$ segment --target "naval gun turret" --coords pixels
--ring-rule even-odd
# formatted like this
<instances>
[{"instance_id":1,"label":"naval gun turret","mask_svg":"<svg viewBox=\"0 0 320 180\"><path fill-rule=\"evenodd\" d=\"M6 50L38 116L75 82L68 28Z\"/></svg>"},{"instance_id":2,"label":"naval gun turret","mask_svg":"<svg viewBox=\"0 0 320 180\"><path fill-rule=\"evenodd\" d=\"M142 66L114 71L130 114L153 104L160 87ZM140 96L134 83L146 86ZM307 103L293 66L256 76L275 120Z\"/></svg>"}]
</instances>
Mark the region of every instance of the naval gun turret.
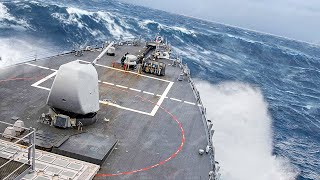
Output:
<instances>
[{"instance_id":1,"label":"naval gun turret","mask_svg":"<svg viewBox=\"0 0 320 180\"><path fill-rule=\"evenodd\" d=\"M47 100L47 104L50 108L49 111L49 115L51 119L51 125L63 128L87 125L94 123L96 120L96 113L99 109L99 98L98 75L95 67L91 64L83 64L78 61L73 61L63 65L58 70L51 89Z\"/></svg>"},{"instance_id":2,"label":"naval gun turret","mask_svg":"<svg viewBox=\"0 0 320 180\"><path fill-rule=\"evenodd\" d=\"M50 107L47 115L43 114L40 119L40 122L62 128L75 127L82 128L82 126L93 124L96 120L97 111L100 109L99 102L99 97L98 74L94 66L104 55L110 53L114 54L114 47L113 49L114 42L111 42L99 55L98 57L94 59L92 63L82 63L78 60L61 65L57 73L51 88L47 101L47 105Z\"/></svg>"}]
</instances>

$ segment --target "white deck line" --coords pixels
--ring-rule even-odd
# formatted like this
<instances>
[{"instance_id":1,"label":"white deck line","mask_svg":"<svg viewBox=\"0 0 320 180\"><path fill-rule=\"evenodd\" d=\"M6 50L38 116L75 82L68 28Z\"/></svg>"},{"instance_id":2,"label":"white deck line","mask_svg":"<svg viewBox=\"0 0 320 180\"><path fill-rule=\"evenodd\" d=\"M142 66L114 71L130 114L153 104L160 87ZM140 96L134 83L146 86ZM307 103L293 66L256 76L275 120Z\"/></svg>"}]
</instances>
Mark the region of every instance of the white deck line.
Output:
<instances>
[{"instance_id":1,"label":"white deck line","mask_svg":"<svg viewBox=\"0 0 320 180\"><path fill-rule=\"evenodd\" d=\"M98 64L94 64L97 66L104 67L110 69L119 71L133 74L144 77L153 79L161 81L167 82L169 83L173 81L170 81L163 79L150 76L145 75L130 71L127 71L119 69L104 65ZM82 60L77 60L85 63L90 63L90 62Z\"/></svg>"},{"instance_id":2,"label":"white deck line","mask_svg":"<svg viewBox=\"0 0 320 180\"><path fill-rule=\"evenodd\" d=\"M174 83L175 82L170 82L169 84L162 95L161 96L156 105L151 112L150 115L153 116L155 115L162 103L169 92Z\"/></svg>"},{"instance_id":3,"label":"white deck line","mask_svg":"<svg viewBox=\"0 0 320 180\"><path fill-rule=\"evenodd\" d=\"M160 96L162 95L158 94L155 96L162 97ZM169 97L164 97L167 98Z\"/></svg>"},{"instance_id":4,"label":"white deck line","mask_svg":"<svg viewBox=\"0 0 320 180\"><path fill-rule=\"evenodd\" d=\"M35 87L39 85L44 82L53 77L57 74L57 72L53 72L53 73L40 80L33 84L31 86Z\"/></svg>"},{"instance_id":5,"label":"white deck line","mask_svg":"<svg viewBox=\"0 0 320 180\"><path fill-rule=\"evenodd\" d=\"M168 98L167 95L171 88L174 82L154 77L143 75L136 73L128 71L121 70L107 66L102 65L98 64L94 64L97 66L100 66L116 70L124 72L126 72L134 74L153 79L155 79L160 81L169 82L169 84L162 95L157 95L161 97L160 98L155 106L151 112L152 113L149 113L133 109L124 107L119 105L108 102L102 101L98 101L102 104L113 106L118 108L134 112L146 115L154 116L158 110L160 106L165 98ZM57 74L57 70L52 69L55 71L55 72L42 79L31 85L31 86L48 91L50 91L50 89L45 87L39 86L42 83L46 81L51 78ZM127 86L116 85L112 83L107 82L103 82L100 80L98 81L104 83L102 84L114 85L121 88L133 90L133 91L142 92L142 91L137 89L131 88L125 87ZM37 67L50 70L49 68L44 67L28 63L24 63L28 65ZM143 93L151 95L155 95L154 93L143 91ZM81 60L77 60L79 61L87 63L89 63L89 62ZM182 102L181 99L180 102Z\"/></svg>"},{"instance_id":6,"label":"white deck line","mask_svg":"<svg viewBox=\"0 0 320 180\"><path fill-rule=\"evenodd\" d=\"M120 85L115 85L120 88L128 89L128 87Z\"/></svg>"},{"instance_id":7,"label":"white deck line","mask_svg":"<svg viewBox=\"0 0 320 180\"><path fill-rule=\"evenodd\" d=\"M151 95L153 95L155 94L150 92L144 91L143 92L143 93Z\"/></svg>"},{"instance_id":8,"label":"white deck line","mask_svg":"<svg viewBox=\"0 0 320 180\"><path fill-rule=\"evenodd\" d=\"M150 115L150 113L145 112L129 108L124 107L116 104L114 104L110 102L102 101L101 100L99 101L101 104L113 106L118 108L134 112L146 115Z\"/></svg>"},{"instance_id":9,"label":"white deck line","mask_svg":"<svg viewBox=\"0 0 320 180\"><path fill-rule=\"evenodd\" d=\"M119 105L108 102L107 102L100 100L99 99L99 103L106 105L114 106L115 107L126 110L142 114L151 116L150 113L145 112L129 108L124 107ZM47 88L40 86L32 86L34 87L49 91L51 90L48 88Z\"/></svg>"},{"instance_id":10,"label":"white deck line","mask_svg":"<svg viewBox=\"0 0 320 180\"><path fill-rule=\"evenodd\" d=\"M37 67L48 70L57 71L57 70L46 67L33 64L29 63L25 63L25 64L30 66Z\"/></svg>"},{"instance_id":11,"label":"white deck line","mask_svg":"<svg viewBox=\"0 0 320 180\"><path fill-rule=\"evenodd\" d=\"M196 105L196 104L191 102L185 101L184 102L184 103L192 105Z\"/></svg>"},{"instance_id":12,"label":"white deck line","mask_svg":"<svg viewBox=\"0 0 320 180\"><path fill-rule=\"evenodd\" d=\"M50 91L51 89L45 87L39 86L32 86L38 88L45 90Z\"/></svg>"},{"instance_id":13,"label":"white deck line","mask_svg":"<svg viewBox=\"0 0 320 180\"><path fill-rule=\"evenodd\" d=\"M140 92L142 91L137 89L131 88L129 88L130 90L138 92Z\"/></svg>"},{"instance_id":14,"label":"white deck line","mask_svg":"<svg viewBox=\"0 0 320 180\"><path fill-rule=\"evenodd\" d=\"M170 99L175 101L182 102L182 100L174 98L170 98Z\"/></svg>"},{"instance_id":15,"label":"white deck line","mask_svg":"<svg viewBox=\"0 0 320 180\"><path fill-rule=\"evenodd\" d=\"M115 84L107 82L101 82L104 84L110 85L114 86Z\"/></svg>"}]
</instances>

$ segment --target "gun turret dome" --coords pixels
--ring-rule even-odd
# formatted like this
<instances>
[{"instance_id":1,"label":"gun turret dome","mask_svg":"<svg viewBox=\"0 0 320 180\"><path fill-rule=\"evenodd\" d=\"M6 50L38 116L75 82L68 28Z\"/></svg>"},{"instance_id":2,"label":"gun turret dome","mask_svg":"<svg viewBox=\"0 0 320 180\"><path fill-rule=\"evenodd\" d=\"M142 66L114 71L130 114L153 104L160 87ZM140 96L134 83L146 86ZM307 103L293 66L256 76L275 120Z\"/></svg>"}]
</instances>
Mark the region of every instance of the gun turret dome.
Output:
<instances>
[{"instance_id":1,"label":"gun turret dome","mask_svg":"<svg viewBox=\"0 0 320 180\"><path fill-rule=\"evenodd\" d=\"M62 65L59 69L54 80L51 90L48 97L47 103L50 107L59 109L61 110L78 114L86 114L96 112L99 110L99 97L98 76L97 72L95 68L92 64L82 64L78 61L72 61L72 62Z\"/></svg>"}]
</instances>

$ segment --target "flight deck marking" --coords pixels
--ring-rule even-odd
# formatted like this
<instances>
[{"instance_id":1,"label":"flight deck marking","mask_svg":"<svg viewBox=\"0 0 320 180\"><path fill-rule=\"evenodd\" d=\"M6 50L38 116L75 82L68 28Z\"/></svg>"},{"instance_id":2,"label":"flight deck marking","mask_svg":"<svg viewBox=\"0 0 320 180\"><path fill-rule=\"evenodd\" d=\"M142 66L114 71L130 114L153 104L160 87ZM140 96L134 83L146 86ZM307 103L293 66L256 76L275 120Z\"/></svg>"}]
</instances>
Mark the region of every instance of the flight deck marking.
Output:
<instances>
[{"instance_id":1,"label":"flight deck marking","mask_svg":"<svg viewBox=\"0 0 320 180\"><path fill-rule=\"evenodd\" d=\"M154 77L145 75L130 71L127 71L119 69L104 65L98 64L96 62L95 66L98 66L110 69L119 71L133 74L138 75L142 77L150 78L153 79L161 81L168 82L169 84L162 95L160 97L158 101L152 110L148 115L153 116L156 114L163 101L167 95L171 88L174 82L166 80L159 78ZM82 60L78 60L79 62L90 63L90 62ZM149 94L148 92L143 91L144 93ZM150 93L150 95L155 95L152 93Z\"/></svg>"},{"instance_id":2,"label":"flight deck marking","mask_svg":"<svg viewBox=\"0 0 320 180\"><path fill-rule=\"evenodd\" d=\"M106 84L114 86L115 84L107 82L103 82L101 83Z\"/></svg>"},{"instance_id":3,"label":"flight deck marking","mask_svg":"<svg viewBox=\"0 0 320 180\"><path fill-rule=\"evenodd\" d=\"M105 101L103 101L99 100L100 103L106 105L108 105L116 107L120 109L122 109L138 113L146 115L150 115L150 113L145 112L129 108L121 106L120 105Z\"/></svg>"},{"instance_id":4,"label":"flight deck marking","mask_svg":"<svg viewBox=\"0 0 320 180\"><path fill-rule=\"evenodd\" d=\"M128 89L128 87L120 85L115 85L120 88Z\"/></svg>"},{"instance_id":5,"label":"flight deck marking","mask_svg":"<svg viewBox=\"0 0 320 180\"><path fill-rule=\"evenodd\" d=\"M137 89L131 88L129 88L130 90L138 92L140 92L142 91Z\"/></svg>"},{"instance_id":6,"label":"flight deck marking","mask_svg":"<svg viewBox=\"0 0 320 180\"><path fill-rule=\"evenodd\" d=\"M173 84L171 81L165 91L162 95L160 99L156 105L156 107L160 108L172 117L172 118L177 124L181 132L181 142L177 150L166 159L163 160L153 165L143 168L131 171L114 173L115 174L98 174L95 176L105 177L112 176L127 175L139 172L146 171L164 164L166 163L177 156L182 149L185 143L185 133L183 127L181 123L177 118L176 116L175 116L170 112L166 109L159 105L163 102L161 102L159 103L160 100L165 98L167 93L168 93ZM54 73L40 80L44 82L45 81L44 79L48 78L48 80L51 76L53 77L57 72ZM156 104L150 100L144 98L138 95L142 100L143 101L148 101L153 104ZM43 82L39 82L34 83L35 87L40 88L37 86ZM125 90L123 90L121 91L125 91L129 93L129 91ZM45 88L46 90L50 90L49 88Z\"/></svg>"},{"instance_id":7,"label":"flight deck marking","mask_svg":"<svg viewBox=\"0 0 320 180\"><path fill-rule=\"evenodd\" d=\"M56 70L55 72L38 81L31 85L31 86L42 89L50 91L50 89L45 87L39 86L40 84L55 76L57 74Z\"/></svg>"},{"instance_id":8,"label":"flight deck marking","mask_svg":"<svg viewBox=\"0 0 320 180\"><path fill-rule=\"evenodd\" d=\"M153 95L155 94L150 92L144 91L143 92L143 93L151 95Z\"/></svg>"},{"instance_id":9,"label":"flight deck marking","mask_svg":"<svg viewBox=\"0 0 320 180\"><path fill-rule=\"evenodd\" d=\"M185 101L184 102L184 103L192 105L196 105L196 104L191 102Z\"/></svg>"},{"instance_id":10,"label":"flight deck marking","mask_svg":"<svg viewBox=\"0 0 320 180\"><path fill-rule=\"evenodd\" d=\"M162 95L157 94L156 96L160 97L158 101L150 113L145 112L125 107L119 105L104 101L98 101L102 104L108 105L122 109L142 114L152 116L154 116L163 102L165 98L168 98L167 95L169 92L174 82L164 80L165 82L169 82L169 84ZM55 72L42 79L31 85L31 86L48 91L50 91L50 88L45 88L47 87L40 86L40 84L55 76L57 72L57 70L29 63L24 63L31 66L32 66L54 71ZM132 91L141 92L145 94L152 95L154 96L156 94L147 91L143 91L141 90L120 85L116 85L116 84L98 80L99 83L101 83L125 89L128 89ZM169 98L170 99L179 102L183 102L187 104L193 105L197 104L186 101L183 101L179 99L173 98ZM141 76L159 80L163 81L159 78L150 77L150 76L143 75ZM109 67L107 66L102 66L107 68ZM127 72L131 72L129 71L124 71ZM78 60L81 61L83 60ZM98 65L100 64L95 64ZM116 68L111 68L114 69Z\"/></svg>"},{"instance_id":11,"label":"flight deck marking","mask_svg":"<svg viewBox=\"0 0 320 180\"><path fill-rule=\"evenodd\" d=\"M169 92L171 88L172 87L174 82L170 82L169 84L162 95L161 96L160 98L151 112L150 115L153 116L155 115L162 103Z\"/></svg>"},{"instance_id":12,"label":"flight deck marking","mask_svg":"<svg viewBox=\"0 0 320 180\"><path fill-rule=\"evenodd\" d=\"M37 65L29 63L24 63L27 65L37 67L48 70L57 71L57 70L49 68L42 66Z\"/></svg>"},{"instance_id":13,"label":"flight deck marking","mask_svg":"<svg viewBox=\"0 0 320 180\"><path fill-rule=\"evenodd\" d=\"M170 99L175 101L182 102L182 100L174 98L170 98Z\"/></svg>"},{"instance_id":14,"label":"flight deck marking","mask_svg":"<svg viewBox=\"0 0 320 180\"><path fill-rule=\"evenodd\" d=\"M179 154L183 147L185 143L185 133L183 127L181 123L176 116L175 116L169 111L163 107L157 104L156 103L157 107L161 108L163 111L170 115L172 119L176 122L181 132L181 141L180 145L177 150L166 159L163 160L153 165L152 165L142 168L130 171L122 172L113 173L105 174L96 174L96 177L107 177L114 176L127 175L145 171L147 171L154 168L162 165L166 163L174 158ZM148 101L152 104L155 104L153 101L146 99L138 95L136 96L140 97L143 102ZM125 90L120 90L129 93L130 93L129 91Z\"/></svg>"}]
</instances>

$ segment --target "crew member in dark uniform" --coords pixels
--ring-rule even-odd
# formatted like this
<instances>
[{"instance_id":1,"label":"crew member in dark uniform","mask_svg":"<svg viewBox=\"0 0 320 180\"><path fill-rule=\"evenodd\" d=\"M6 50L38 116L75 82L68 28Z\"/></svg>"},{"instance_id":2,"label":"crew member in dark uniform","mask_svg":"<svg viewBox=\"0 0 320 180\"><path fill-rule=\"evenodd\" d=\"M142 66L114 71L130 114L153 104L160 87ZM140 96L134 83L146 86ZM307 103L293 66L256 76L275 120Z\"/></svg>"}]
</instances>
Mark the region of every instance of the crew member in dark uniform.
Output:
<instances>
[{"instance_id":1,"label":"crew member in dark uniform","mask_svg":"<svg viewBox=\"0 0 320 180\"><path fill-rule=\"evenodd\" d=\"M124 62L126 59L126 57L129 53L128 52L126 53L125 54L121 59L121 65L124 66Z\"/></svg>"}]
</instances>

